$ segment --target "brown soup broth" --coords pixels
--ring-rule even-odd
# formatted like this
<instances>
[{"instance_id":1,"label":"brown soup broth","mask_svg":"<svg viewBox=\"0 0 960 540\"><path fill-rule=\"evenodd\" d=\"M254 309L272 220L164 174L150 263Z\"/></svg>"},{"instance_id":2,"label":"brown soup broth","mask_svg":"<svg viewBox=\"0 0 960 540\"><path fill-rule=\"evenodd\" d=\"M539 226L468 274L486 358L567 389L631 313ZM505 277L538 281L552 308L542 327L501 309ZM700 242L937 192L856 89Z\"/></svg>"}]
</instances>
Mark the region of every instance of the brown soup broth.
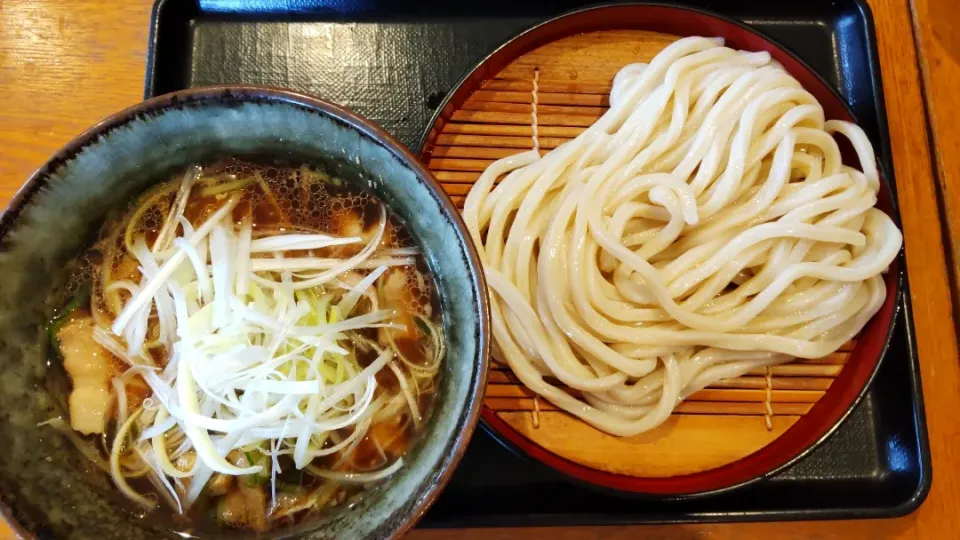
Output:
<instances>
[{"instance_id":1,"label":"brown soup broth","mask_svg":"<svg viewBox=\"0 0 960 540\"><path fill-rule=\"evenodd\" d=\"M230 158L204 166L184 208L184 216L195 228L223 205L227 197L241 196L231 215L237 226L249 219L255 238L279 234L302 233L362 237L360 243L302 252L286 252L287 257L303 256L345 258L360 252L379 224L382 204L369 190L361 189L320 167L259 159L249 161ZM216 487L212 479L186 516L171 512L164 493L145 477L127 479L132 488L159 501L156 509L148 513L136 506L132 511L161 527L169 527L180 533L205 535L227 527L265 530L298 523L336 507L348 506L381 482L361 485L332 481L295 468L291 455L281 455L278 459L281 471L277 476L277 507L273 507L269 479L236 477L226 482L230 488ZM141 235L149 247L157 237L173 205L184 171L179 172L166 182L154 186L126 208L107 217L95 242L68 267L67 296L89 289L88 312L101 327L108 326L130 293L107 293L106 283L118 280L140 280L137 262L126 250L130 238ZM422 255L417 255L413 266L389 268L376 282L379 308L394 308L406 331L360 331L356 337L337 342L354 353L360 366L366 366L378 356L374 347L389 347L400 353L412 372L429 364L435 342L426 330L441 328L439 303L431 276ZM377 470L404 456L416 441L421 427L427 422L435 397L440 369L430 378L415 378L415 401L421 416L415 420L406 403L391 416L371 423L365 434L349 450L314 459L311 466L344 473L363 473ZM400 219L386 208L388 220L379 250L417 248ZM400 400L403 390L395 372L385 368L376 375L377 387L374 396ZM239 493L246 497L234 514L250 511L250 516L224 520L225 506L239 500ZM118 429L114 420L105 435L85 437L107 451L107 443ZM327 448L351 436L353 427L330 433L323 447ZM227 460L270 459L234 450ZM162 367L166 361L167 351L161 348L149 352ZM372 309L371 300L362 297L354 312ZM263 503L262 516L251 507ZM299 504L305 508L295 511L283 511ZM177 235L185 234L178 225Z\"/></svg>"}]
</instances>

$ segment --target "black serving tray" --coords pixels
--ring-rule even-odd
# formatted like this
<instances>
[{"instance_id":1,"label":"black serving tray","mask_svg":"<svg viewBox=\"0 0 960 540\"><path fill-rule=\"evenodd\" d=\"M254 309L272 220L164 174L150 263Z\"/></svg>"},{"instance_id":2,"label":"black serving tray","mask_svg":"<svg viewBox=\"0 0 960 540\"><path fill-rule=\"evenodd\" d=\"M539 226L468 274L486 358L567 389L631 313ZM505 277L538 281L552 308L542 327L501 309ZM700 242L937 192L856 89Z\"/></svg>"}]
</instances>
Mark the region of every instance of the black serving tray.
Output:
<instances>
[{"instance_id":1,"label":"black serving tray","mask_svg":"<svg viewBox=\"0 0 960 540\"><path fill-rule=\"evenodd\" d=\"M285 87L335 101L382 125L415 152L437 106L465 73L502 42L535 23L591 3L573 0L455 2L444 0L159 0L154 8L145 91L147 97L194 86L240 83ZM870 390L836 432L806 458L775 476L736 490L693 500L646 499L595 490L572 482L546 467L508 451L483 429L478 430L456 474L420 526L439 527L606 524L888 517L907 514L920 504L930 488L931 470L908 289L904 291L896 322L894 338ZM868 7L858 0L807 1L784 4L762 0L684 2L742 20L786 46L815 69L842 94L877 149L886 178L892 179L892 167L873 23Z\"/></svg>"}]
</instances>

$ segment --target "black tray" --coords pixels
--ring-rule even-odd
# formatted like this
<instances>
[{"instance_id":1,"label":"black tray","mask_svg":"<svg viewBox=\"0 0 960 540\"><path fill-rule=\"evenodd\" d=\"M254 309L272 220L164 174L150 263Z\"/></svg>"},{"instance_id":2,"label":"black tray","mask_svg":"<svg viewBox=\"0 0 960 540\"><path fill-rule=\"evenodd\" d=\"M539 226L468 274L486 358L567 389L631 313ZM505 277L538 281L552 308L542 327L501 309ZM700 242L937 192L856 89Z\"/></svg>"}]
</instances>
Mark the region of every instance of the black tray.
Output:
<instances>
[{"instance_id":1,"label":"black tray","mask_svg":"<svg viewBox=\"0 0 960 540\"><path fill-rule=\"evenodd\" d=\"M382 125L416 152L435 108L465 73L503 41L540 20L592 3L573 0L455 2L442 0L159 0L154 8L145 92L147 97L198 85L245 83L285 87L338 102ZM509 452L482 429L477 432L456 474L420 525L430 527L602 524L885 517L907 514L922 502L930 486L931 470L908 291L904 292L893 341L869 392L837 431L808 457L772 478L724 494L684 501L651 500L594 490L572 482L542 465ZM697 5L744 21L779 41L812 66L848 100L859 122L877 148L886 177L892 180L889 143L872 18L866 5L858 0L804 1L785 6L763 0L701 2Z\"/></svg>"}]
</instances>

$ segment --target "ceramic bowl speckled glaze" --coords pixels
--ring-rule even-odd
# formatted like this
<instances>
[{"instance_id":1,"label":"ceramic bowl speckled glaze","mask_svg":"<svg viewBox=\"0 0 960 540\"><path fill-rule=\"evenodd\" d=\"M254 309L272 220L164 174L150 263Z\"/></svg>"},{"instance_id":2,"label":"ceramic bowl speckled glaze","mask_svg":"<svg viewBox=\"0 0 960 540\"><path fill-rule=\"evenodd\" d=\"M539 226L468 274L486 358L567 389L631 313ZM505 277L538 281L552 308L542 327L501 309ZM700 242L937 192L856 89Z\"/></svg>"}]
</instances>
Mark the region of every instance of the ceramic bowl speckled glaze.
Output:
<instances>
[{"instance_id":1,"label":"ceramic bowl speckled glaze","mask_svg":"<svg viewBox=\"0 0 960 540\"><path fill-rule=\"evenodd\" d=\"M171 536L175 533L152 520L142 520L130 515L106 475L96 472L59 432L36 424L61 413L62 397L47 375L58 366L48 365L44 325L53 308L45 303L50 289L63 281L63 265L83 248L109 209L122 205L152 184L193 163L205 163L225 156L259 155L323 164L350 181L364 181L405 223L424 253L438 287L447 348L437 401L423 435L409 453L407 466L351 508L332 511L319 519L257 538L299 536L311 539L342 538L381 538L397 536L415 523L439 492L459 460L476 425L486 375L489 319L485 285L477 256L458 212L428 171L390 135L344 109L316 99L279 90L248 87L219 87L183 91L149 100L105 120L67 145L31 178L0 218L0 491L3 512L22 535L44 538L133 539Z\"/></svg>"}]
</instances>

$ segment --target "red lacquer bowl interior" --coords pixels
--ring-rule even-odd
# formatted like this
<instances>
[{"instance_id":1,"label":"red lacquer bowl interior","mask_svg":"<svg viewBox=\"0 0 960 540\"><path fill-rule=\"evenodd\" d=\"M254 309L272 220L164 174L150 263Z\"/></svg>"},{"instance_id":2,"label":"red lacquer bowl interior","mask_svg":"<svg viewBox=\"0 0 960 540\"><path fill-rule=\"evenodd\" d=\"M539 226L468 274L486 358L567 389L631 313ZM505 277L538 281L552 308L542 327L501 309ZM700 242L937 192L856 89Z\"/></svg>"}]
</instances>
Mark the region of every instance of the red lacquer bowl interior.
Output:
<instances>
[{"instance_id":1,"label":"red lacquer bowl interior","mask_svg":"<svg viewBox=\"0 0 960 540\"><path fill-rule=\"evenodd\" d=\"M484 406L481 418L502 441L553 468L580 481L614 490L665 496L689 496L715 492L743 485L772 474L799 459L829 435L846 416L864 393L877 368L891 336L900 289L900 265L897 259L885 276L887 296L881 309L860 334L851 356L824 396L803 416L779 437L763 448L741 459L719 467L697 473L661 478L649 478L620 475L589 468L560 456L531 441ZM516 58L550 42L580 33L625 29L653 31L681 36L717 36L725 38L727 46L744 50L768 52L822 104L827 119L855 121L850 110L836 92L807 65L775 43L740 23L697 10L661 5L617 5L591 8L565 15L536 26L503 45L466 76L459 87L448 96L422 146L422 159L427 159L435 139L444 124L484 82L494 77ZM891 194L885 181L879 197L878 208L895 217ZM844 162L856 166L856 156L845 152Z\"/></svg>"}]
</instances>

